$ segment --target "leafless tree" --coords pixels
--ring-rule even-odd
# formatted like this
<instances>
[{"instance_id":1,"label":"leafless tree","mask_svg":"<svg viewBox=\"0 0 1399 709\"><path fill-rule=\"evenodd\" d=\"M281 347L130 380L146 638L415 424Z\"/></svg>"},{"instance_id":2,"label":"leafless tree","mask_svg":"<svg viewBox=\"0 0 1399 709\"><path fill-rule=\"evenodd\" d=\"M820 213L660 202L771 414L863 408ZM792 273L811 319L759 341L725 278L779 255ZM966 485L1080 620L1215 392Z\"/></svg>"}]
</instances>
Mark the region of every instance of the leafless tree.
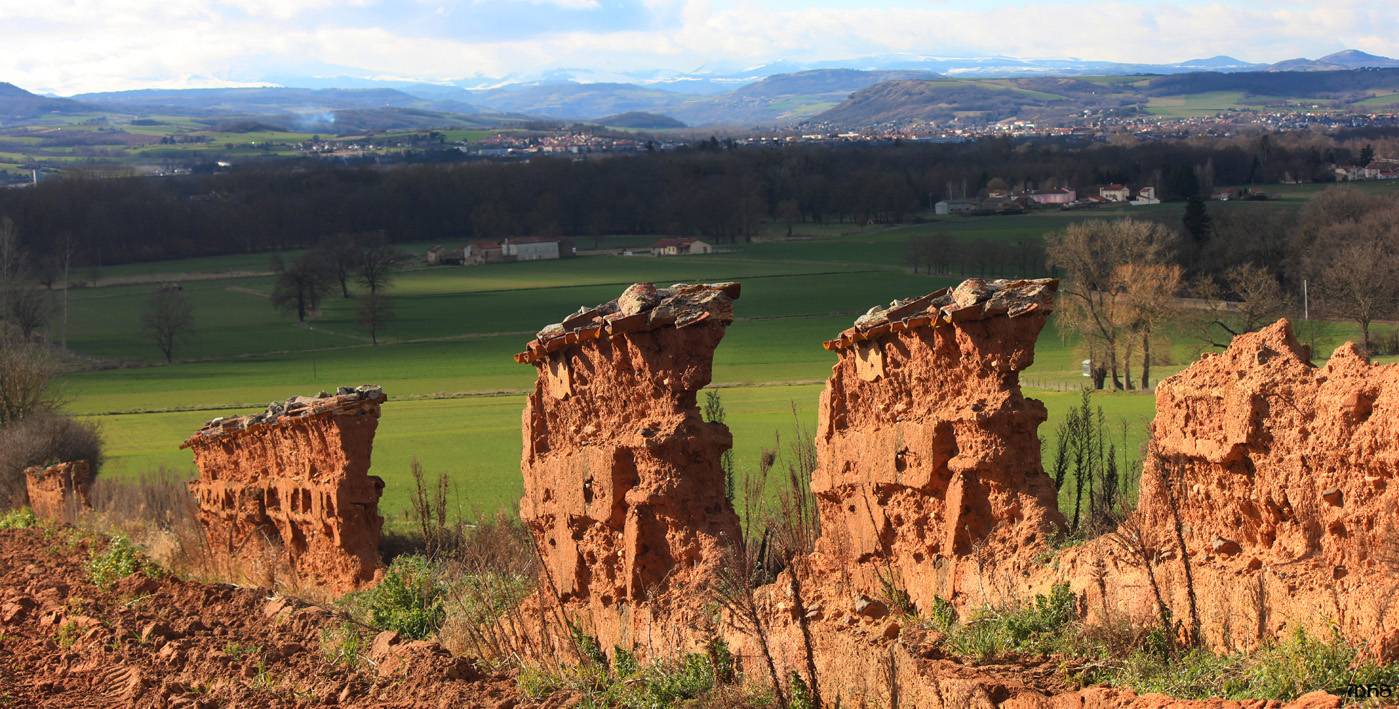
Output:
<instances>
[{"instance_id":1,"label":"leafless tree","mask_svg":"<svg viewBox=\"0 0 1399 709\"><path fill-rule=\"evenodd\" d=\"M35 284L27 283L18 283L5 290L4 297L7 311L6 316L24 339L31 339L35 332L47 324L53 312L52 298L48 292Z\"/></svg>"},{"instance_id":2,"label":"leafless tree","mask_svg":"<svg viewBox=\"0 0 1399 709\"><path fill-rule=\"evenodd\" d=\"M327 275L319 262L310 253L287 265L278 257L273 260L273 270L276 274L272 300L274 307L296 313L299 322L305 322L307 315L319 307L320 302L330 285Z\"/></svg>"},{"instance_id":3,"label":"leafless tree","mask_svg":"<svg viewBox=\"0 0 1399 709\"><path fill-rule=\"evenodd\" d=\"M54 409L59 405L60 399L52 384L60 371L60 363L45 347L31 343L0 340L0 429L33 414Z\"/></svg>"},{"instance_id":4,"label":"leafless tree","mask_svg":"<svg viewBox=\"0 0 1399 709\"><path fill-rule=\"evenodd\" d=\"M1124 297L1126 286L1121 280L1120 267L1127 264L1142 266L1166 263L1178 236L1168 228L1155 222L1122 219L1113 221L1093 220L1072 224L1063 231L1050 237L1047 252L1049 266L1060 271L1065 278L1060 290L1060 321L1087 340L1089 348L1103 353L1114 389L1123 389L1121 353L1134 321L1133 310Z\"/></svg>"},{"instance_id":5,"label":"leafless tree","mask_svg":"<svg viewBox=\"0 0 1399 709\"><path fill-rule=\"evenodd\" d=\"M378 342L377 336L385 325L395 319L396 315L394 307L389 297L381 293L371 292L360 297L357 310L358 321L370 334L372 344L377 346Z\"/></svg>"},{"instance_id":6,"label":"leafless tree","mask_svg":"<svg viewBox=\"0 0 1399 709\"><path fill-rule=\"evenodd\" d=\"M1197 280L1193 287L1194 294L1201 302L1197 317L1193 319L1199 338L1211 346L1225 348L1234 336L1259 329L1281 316L1287 309L1289 302L1275 273L1262 266L1249 263L1229 268L1223 276L1223 287L1213 278L1205 277Z\"/></svg>"},{"instance_id":7,"label":"leafless tree","mask_svg":"<svg viewBox=\"0 0 1399 709\"><path fill-rule=\"evenodd\" d=\"M322 240L313 250L315 256L322 264L325 271L331 275L338 284L343 298L351 298L349 283L358 271L362 257L360 243L361 239L358 235L341 233Z\"/></svg>"},{"instance_id":8,"label":"leafless tree","mask_svg":"<svg viewBox=\"0 0 1399 709\"><path fill-rule=\"evenodd\" d=\"M1142 354L1142 364L1140 386L1143 391L1151 387L1152 340L1164 324L1172 318L1178 310L1176 295L1182 279L1182 270L1179 265L1152 263L1144 264L1128 263L1118 267L1115 280L1120 283L1127 310L1128 330L1139 340Z\"/></svg>"},{"instance_id":9,"label":"leafless tree","mask_svg":"<svg viewBox=\"0 0 1399 709\"><path fill-rule=\"evenodd\" d=\"M177 343L194 327L193 306L184 294L182 289L170 287L161 287L152 293L141 314L142 327L150 335L168 363L173 362L173 357Z\"/></svg>"},{"instance_id":10,"label":"leafless tree","mask_svg":"<svg viewBox=\"0 0 1399 709\"><path fill-rule=\"evenodd\" d=\"M410 261L408 255L394 247L384 243L379 243L364 248L361 252L358 268L358 281L373 294L377 294L388 286L401 268Z\"/></svg>"},{"instance_id":11,"label":"leafless tree","mask_svg":"<svg viewBox=\"0 0 1399 709\"><path fill-rule=\"evenodd\" d=\"M1365 353L1372 353L1371 326L1374 321L1393 314L1399 304L1399 225L1399 206L1371 213L1357 222L1335 225L1322 231L1326 244L1314 257L1321 264L1319 289L1326 299L1326 306L1334 314L1356 322L1360 326Z\"/></svg>"}]
</instances>

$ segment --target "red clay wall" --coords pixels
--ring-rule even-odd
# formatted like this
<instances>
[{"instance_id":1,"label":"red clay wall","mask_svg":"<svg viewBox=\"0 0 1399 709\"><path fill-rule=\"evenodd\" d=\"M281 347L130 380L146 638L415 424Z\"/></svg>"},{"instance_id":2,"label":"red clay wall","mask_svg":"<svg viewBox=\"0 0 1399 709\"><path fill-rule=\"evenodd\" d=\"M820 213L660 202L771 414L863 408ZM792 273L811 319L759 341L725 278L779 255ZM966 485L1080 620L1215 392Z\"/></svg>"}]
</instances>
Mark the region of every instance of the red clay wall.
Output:
<instances>
[{"instance_id":1,"label":"red clay wall","mask_svg":"<svg viewBox=\"0 0 1399 709\"><path fill-rule=\"evenodd\" d=\"M1218 647L1249 646L1298 626L1328 638L1333 622L1347 636L1399 660L1399 483L1399 365L1372 365L1349 343L1338 349L1323 367L1314 366L1285 319L1260 331L1238 336L1224 353L1207 354L1184 371L1160 382L1137 515L1155 546L1164 551L1160 572L1176 618L1188 622L1187 584L1174 537L1173 499L1189 551L1204 639ZM1088 609L1100 607L1099 594L1085 578L1093 557L1109 559L1108 604L1150 614L1151 597L1139 564L1121 557L1107 540L1096 540L1064 558L1061 568L1089 597Z\"/></svg>"},{"instance_id":2,"label":"red clay wall","mask_svg":"<svg viewBox=\"0 0 1399 709\"><path fill-rule=\"evenodd\" d=\"M890 582L909 593L917 607L927 608L935 595L962 604L971 592L962 572L973 555L1001 563L1027 563L1065 523L1056 506L1053 482L1042 470L1037 429L1047 416L1041 402L1021 396L1018 373L1033 362L1035 341L1052 307L1056 281L986 281L971 279L954 288L873 309L826 346L840 355L821 398L817 440L819 463L811 484L818 501L822 534L817 548L823 565L847 571L857 592L874 595Z\"/></svg>"},{"instance_id":3,"label":"red clay wall","mask_svg":"<svg viewBox=\"0 0 1399 709\"><path fill-rule=\"evenodd\" d=\"M712 355L732 317L732 302L739 294L738 284L678 285L662 290L640 283L627 289L619 298L545 328L516 360L534 365L539 375L524 411L522 465L525 491L520 514L532 532L544 563L543 599L558 599L567 615L598 638L603 648L663 649L666 655L698 635L706 620L706 585L712 581L727 540L738 538L738 521L725 496L720 457L732 444L727 427L702 420L696 401L697 391L710 382Z\"/></svg>"},{"instance_id":4,"label":"red clay wall","mask_svg":"<svg viewBox=\"0 0 1399 709\"><path fill-rule=\"evenodd\" d=\"M378 387L343 388L335 395L294 398L255 416L213 419L182 446L192 450L201 476L190 484L214 556L236 569L252 569L263 562L267 544L293 572L295 583L324 588L336 594L356 590L376 581L382 574L378 548L383 520L376 509L384 481L368 474L373 440L384 396Z\"/></svg>"},{"instance_id":5,"label":"red clay wall","mask_svg":"<svg viewBox=\"0 0 1399 709\"><path fill-rule=\"evenodd\" d=\"M89 493L94 478L88 461L72 461L45 467L32 467L25 470L29 503L34 514L40 518L57 522L70 522L73 514L90 509Z\"/></svg>"}]
</instances>

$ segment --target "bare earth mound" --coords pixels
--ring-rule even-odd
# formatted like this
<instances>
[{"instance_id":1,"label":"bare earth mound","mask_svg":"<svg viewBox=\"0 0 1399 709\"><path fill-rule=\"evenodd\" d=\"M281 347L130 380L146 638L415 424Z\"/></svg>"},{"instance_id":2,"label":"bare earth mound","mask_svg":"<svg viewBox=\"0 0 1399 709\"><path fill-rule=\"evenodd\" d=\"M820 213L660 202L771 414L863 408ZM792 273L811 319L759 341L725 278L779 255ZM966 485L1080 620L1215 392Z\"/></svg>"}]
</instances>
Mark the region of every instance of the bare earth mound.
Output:
<instances>
[{"instance_id":1,"label":"bare earth mound","mask_svg":"<svg viewBox=\"0 0 1399 709\"><path fill-rule=\"evenodd\" d=\"M468 660L452 657L436 643L376 643L356 670L329 661L322 649L322 633L334 633L344 621L329 612L256 590L162 578L156 581L137 572L104 591L90 582L85 567L91 544L68 534L31 530L0 531L0 705L58 707L363 706L446 706L505 707L518 705L512 678L484 673Z\"/></svg>"}]
</instances>

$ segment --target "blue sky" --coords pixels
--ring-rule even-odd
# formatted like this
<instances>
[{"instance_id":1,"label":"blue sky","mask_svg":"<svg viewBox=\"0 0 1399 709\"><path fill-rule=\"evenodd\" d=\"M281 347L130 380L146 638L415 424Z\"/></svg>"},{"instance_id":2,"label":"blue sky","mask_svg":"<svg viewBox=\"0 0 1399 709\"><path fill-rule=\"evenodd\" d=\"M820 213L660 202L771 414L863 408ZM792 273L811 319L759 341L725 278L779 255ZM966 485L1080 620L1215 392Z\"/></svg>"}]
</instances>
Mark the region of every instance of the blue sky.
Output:
<instances>
[{"instance_id":1,"label":"blue sky","mask_svg":"<svg viewBox=\"0 0 1399 709\"><path fill-rule=\"evenodd\" d=\"M761 0L285 0L0 0L0 23L6 38L0 49L0 81L57 94L154 86L211 86L267 83L269 77L350 75L359 77L446 81L470 77L523 77L562 68L588 70L601 77L639 71L729 70L785 60L805 62L890 54L1094 59L1131 62L1169 62L1224 53L1257 62L1323 54L1349 47L1399 56L1399 3L1394 0L1220 0L1084 2L893 0L886 2Z\"/></svg>"}]
</instances>

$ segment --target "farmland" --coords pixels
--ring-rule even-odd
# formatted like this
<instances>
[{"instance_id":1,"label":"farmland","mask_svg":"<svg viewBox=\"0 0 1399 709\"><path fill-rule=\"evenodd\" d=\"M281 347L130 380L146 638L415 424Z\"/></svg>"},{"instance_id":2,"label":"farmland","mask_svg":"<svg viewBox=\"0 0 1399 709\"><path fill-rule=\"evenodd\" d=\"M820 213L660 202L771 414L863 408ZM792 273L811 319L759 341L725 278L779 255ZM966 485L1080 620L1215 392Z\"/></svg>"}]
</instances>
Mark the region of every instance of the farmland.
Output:
<instances>
[{"instance_id":1,"label":"farmland","mask_svg":"<svg viewBox=\"0 0 1399 709\"><path fill-rule=\"evenodd\" d=\"M534 372L510 358L537 329L579 308L613 298L627 283L741 280L744 286L735 321L715 357L714 384L727 410L740 470L753 467L763 448L787 448L798 424L809 434L814 429L818 394L835 358L818 346L872 305L948 285L956 278L911 274L903 264L904 243L910 235L939 230L969 239L1033 239L1086 216L1153 214L1178 219L1179 204L1088 213L1044 212L1021 216L960 218L894 227L797 226L793 239L776 238L786 227L771 225L772 238L725 247L721 254L661 259L645 256L585 255L575 260L407 270L390 288L397 315L379 346L371 346L356 322L354 303L333 293L306 327L271 307L266 254L108 268L82 278L105 286L70 290L67 347L102 367L71 373L62 382L70 411L101 423L109 450L104 475L129 478L163 466L192 475L191 457L178 444L210 417L258 410L268 402L353 384L378 383L389 393L374 450L373 472L388 481L383 504L390 521L402 519L410 491L409 465L416 457L429 472L450 475L456 503L463 511L511 510L519 494L519 415ZM1040 434L1051 441L1058 423L1077 399L1079 353L1051 322L1038 344L1036 364L1024 374L1031 395L1046 401L1051 417ZM159 280L180 281L195 310L196 330L169 366L139 329L139 311L157 283L122 283L144 272ZM1135 454L1153 410L1151 395L1131 393L1095 396L1118 439L1125 420L1128 449ZM1179 336L1167 362L1155 368L1158 380L1195 356L1201 347ZM1336 323L1318 331L1318 351L1325 354L1354 328ZM1270 208L1300 204L1303 190Z\"/></svg>"}]
</instances>

